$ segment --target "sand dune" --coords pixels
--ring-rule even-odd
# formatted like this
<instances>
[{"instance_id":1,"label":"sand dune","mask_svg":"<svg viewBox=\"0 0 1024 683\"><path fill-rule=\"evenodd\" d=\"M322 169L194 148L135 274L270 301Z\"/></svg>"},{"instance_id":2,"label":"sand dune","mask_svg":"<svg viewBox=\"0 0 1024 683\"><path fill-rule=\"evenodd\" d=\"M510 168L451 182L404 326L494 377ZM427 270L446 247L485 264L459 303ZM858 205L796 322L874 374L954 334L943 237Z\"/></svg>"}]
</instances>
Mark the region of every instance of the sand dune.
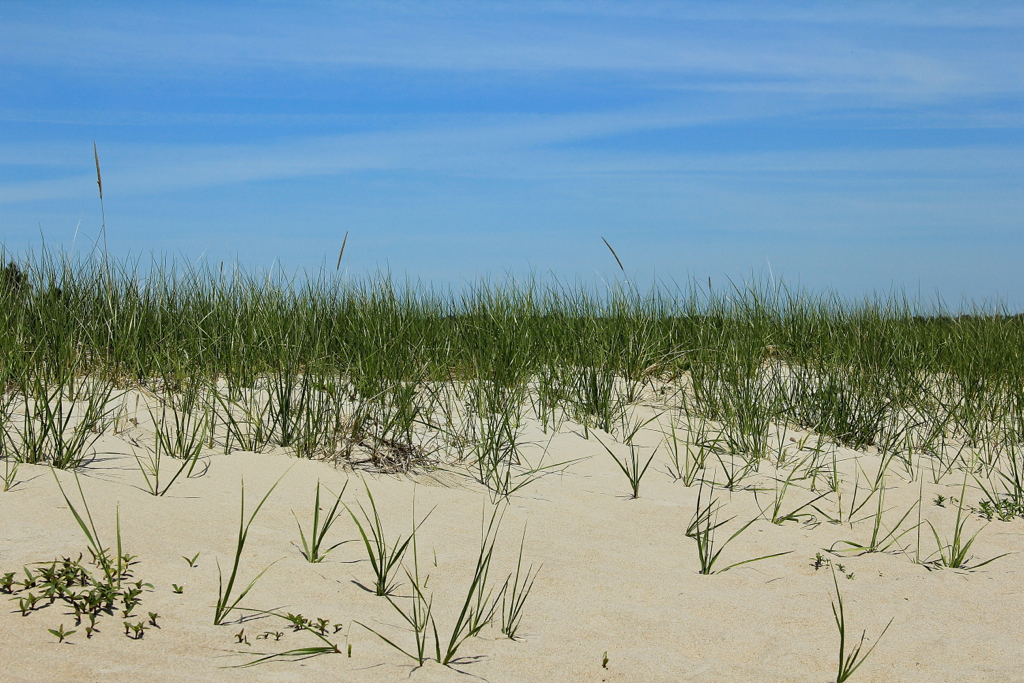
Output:
<instances>
[{"instance_id":1,"label":"sand dune","mask_svg":"<svg viewBox=\"0 0 1024 683\"><path fill-rule=\"evenodd\" d=\"M827 552L839 542L870 543L878 505L872 498L847 522L849 508L864 501L882 459L877 453L836 449L842 495L828 494L796 521L769 522L776 488L799 459L800 431L787 434L788 464L778 469L766 462L734 491L716 488L712 494L721 502L719 545L745 522L759 518L723 549L717 567L781 551L788 553L711 575L700 575L696 541L686 535L701 488L676 481L666 472L667 449L659 449L634 501L625 476L595 437L623 456L629 449L601 431L588 434L569 420L554 438L529 421L523 435L527 460L565 463L517 492L504 504L489 581L496 591L514 568L525 529L524 565L541 566L514 642L500 633L500 619L463 643L449 667L430 661L420 667L357 621L408 649L414 647L413 632L387 600L364 589L374 578L356 527L345 513L328 533L327 545L348 540L317 564L303 560L296 518L309 531L316 483L324 486L322 505L348 481L343 500L357 510L371 489L389 540L410 532L413 522L430 513L417 535L419 569L444 645L462 607L477 558L483 522L493 510L492 496L456 464L408 475L384 475L295 458L282 449L267 454L208 452L193 477L180 480L161 498L149 494L127 441L109 433L98 439L96 456L78 475L103 544L114 544L116 511L120 514L124 550L138 557L134 576L149 584L129 623L160 615L138 641L125 636L121 613L101 616L90 639L61 600L21 617L16 595L4 595L0 632L6 652L0 671L3 681L427 681L834 681L839 638L830 604L835 598L833 567L844 598L850 639L866 630L868 648L891 619L893 624L852 681L1019 681L1024 648L1022 560L1024 520L986 522L967 510L966 534L981 530L970 552L974 564L1004 553L1010 554L973 571L938 569L930 522L944 539L953 534L963 474L956 469L935 484L927 459L889 463L880 535L893 543L883 552ZM0 494L0 572L22 576L23 567L85 552L88 544L48 468L22 464L13 490ZM240 607L324 618L339 653L236 669L260 656L323 643L277 617L238 609L220 627L213 624L220 568L230 572L238 531L242 480L249 512L277 479L282 478L253 523L238 568L241 586L267 568ZM783 513L799 507L822 492L825 480L797 479L785 494ZM662 441L661 418L643 428L635 439L645 457ZM56 471L74 505L79 506L73 473ZM401 574L395 602L409 605L410 582ZM78 631L62 643L47 631L60 625ZM981 493L970 479L965 503L976 505ZM641 408L638 417L655 417L654 408Z\"/></svg>"}]
</instances>

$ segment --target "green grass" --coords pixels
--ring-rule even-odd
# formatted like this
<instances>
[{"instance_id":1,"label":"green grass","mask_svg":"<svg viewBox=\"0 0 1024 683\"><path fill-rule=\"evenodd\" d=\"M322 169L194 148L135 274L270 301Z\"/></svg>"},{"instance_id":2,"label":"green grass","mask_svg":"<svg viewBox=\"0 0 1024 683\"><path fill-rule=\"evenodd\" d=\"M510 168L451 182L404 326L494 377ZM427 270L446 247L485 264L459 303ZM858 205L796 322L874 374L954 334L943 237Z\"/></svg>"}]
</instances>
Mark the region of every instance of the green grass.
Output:
<instances>
[{"instance_id":1,"label":"green grass","mask_svg":"<svg viewBox=\"0 0 1024 683\"><path fill-rule=\"evenodd\" d=\"M117 387L168 387L173 392L223 382L205 410L217 413L220 430L215 440L227 450L285 446L306 457L323 456L315 444L332 444L332 454L347 457L363 448L382 468L423 461L431 426L458 431L456 425L436 424L440 396L425 389L434 382L477 382L486 395L515 397L514 401L477 400L468 409L484 427L480 462L489 467L515 458L517 410L530 403L546 428L563 417L628 439L627 407L652 380L685 380L684 413L718 423L720 450L738 460L731 463L740 482L768 453L772 424L793 423L855 448L873 447L892 453L932 449L942 438L973 445L1019 439L1024 432L1024 387L1013 379L1024 375L1024 320L995 306L958 315L895 295L852 301L753 282L710 294L695 285L689 289L611 285L604 291L537 279L468 285L458 292L395 283L385 274L352 281L329 269L290 276L242 269L69 257L57 251L11 261L0 287L0 352L10 406L5 451L21 462L46 462L62 468L77 468L90 454L91 440L106 428L106 400ZM1009 464L994 451L985 462L1002 472ZM78 412L55 412L71 400ZM188 428L168 431L174 435L194 433Z\"/></svg>"},{"instance_id":2,"label":"green grass","mask_svg":"<svg viewBox=\"0 0 1024 683\"><path fill-rule=\"evenodd\" d=\"M400 534L393 543L388 542L376 504L369 487L365 486L366 493L370 504L370 514L365 509L361 503L357 503L363 519L358 518L354 511L346 505L347 510L357 528L364 545L374 576L371 590L378 596L385 597L390 595L399 585L395 575L401 567L401 563L410 545L414 541L416 530L430 517L430 512L418 523L414 521L413 529L409 536L403 538Z\"/></svg>"},{"instance_id":3,"label":"green grass","mask_svg":"<svg viewBox=\"0 0 1024 683\"><path fill-rule=\"evenodd\" d=\"M672 420L663 433L671 479L701 487L689 535L696 540L701 573L713 574L781 552L722 566L721 551L753 522L742 525L722 543L715 486L746 496L766 465L778 476L764 517L774 523L815 521L809 511L838 524L865 526L865 535L838 544L854 552L902 551L901 538L929 526L938 546L929 566L970 569L992 562L972 563L965 482L949 537L921 511L888 509L886 476L931 476L936 485L955 472L976 480L985 497L977 513L1008 520L1024 511L1024 318L997 303L954 311L896 293L853 300L756 281L713 290L697 285L640 287L624 280L600 288L548 278L469 283L456 290L397 282L384 273L351 280L332 268L290 274L185 263L71 256L54 250L16 257L1 249L0 322L0 443L5 491L19 484L19 466L38 464L74 471L88 464L103 437L133 438L122 424L128 395L154 395L152 456L139 461L147 490L158 496L200 474L199 453L287 449L295 456L390 473L441 466L459 467L497 502L511 498L553 467L524 461L530 419L551 437L571 429L588 439L600 429L618 442L606 444L637 498L642 478L660 476L632 440L644 426L637 407L651 408ZM368 509L351 510L373 572L372 592L391 598L403 573L415 589L409 624L424 634L433 626L432 597L421 593L419 571L402 565L416 532L388 539L370 491ZM497 594L484 592L491 554L485 542L463 613L443 643L434 633L437 660L449 663L463 640L501 610L505 633L512 639L537 572L520 570ZM243 499L234 562L227 577L222 574L214 621L223 624L261 575L236 591L240 558L260 504L247 516ZM299 526L303 557L316 563L334 548L326 540L342 498L322 517L316 489L312 527ZM840 446L871 453L882 465L869 476L856 461L852 496L840 475ZM788 464L785 437L795 427L815 435L811 448ZM79 522L100 557L104 553L83 501ZM806 480L812 493L794 503L783 500ZM121 554L106 553L109 578L117 577ZM842 597L835 612L842 631ZM426 639L413 650L423 659Z\"/></svg>"},{"instance_id":4,"label":"green grass","mask_svg":"<svg viewBox=\"0 0 1024 683\"><path fill-rule=\"evenodd\" d=\"M303 556L309 563L318 563L323 561L327 554L348 541L340 541L329 547L324 548L324 538L340 515L339 508L342 504L341 500L348 482L346 481L327 515L321 521L320 490L320 484L318 480L314 500L312 526L309 538L307 538L296 515L296 522L299 530Z\"/></svg>"},{"instance_id":5,"label":"green grass","mask_svg":"<svg viewBox=\"0 0 1024 683\"><path fill-rule=\"evenodd\" d=\"M864 662L873 651L892 624L892 618L888 623L868 650L862 653L866 636L866 630L862 632L859 642L853 648L848 648L844 605L842 595L839 589L838 582L833 567L832 572L837 599L832 602L832 609L839 636L838 661L836 683L845 683Z\"/></svg>"},{"instance_id":6,"label":"green grass","mask_svg":"<svg viewBox=\"0 0 1024 683\"><path fill-rule=\"evenodd\" d=\"M265 574L269 567L263 569L242 589L235 594L234 587L237 578L240 560L246 543L249 530L258 513L277 486L287 473L287 470L268 490L246 521L244 479L241 485L240 520L235 552L231 571L225 585L219 561L217 561L218 573L218 597L215 608L214 625L221 625L230 613L234 611L259 580Z\"/></svg>"}]
</instances>

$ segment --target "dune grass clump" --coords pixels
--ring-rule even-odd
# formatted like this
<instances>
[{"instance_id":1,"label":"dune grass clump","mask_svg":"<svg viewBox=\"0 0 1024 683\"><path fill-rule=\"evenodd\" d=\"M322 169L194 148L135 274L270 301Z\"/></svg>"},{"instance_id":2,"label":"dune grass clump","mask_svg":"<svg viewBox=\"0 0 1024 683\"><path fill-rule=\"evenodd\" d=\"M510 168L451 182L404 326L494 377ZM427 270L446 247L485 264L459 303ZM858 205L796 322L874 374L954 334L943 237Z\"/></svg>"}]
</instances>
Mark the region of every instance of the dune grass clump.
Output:
<instances>
[{"instance_id":1,"label":"dune grass clump","mask_svg":"<svg viewBox=\"0 0 1024 683\"><path fill-rule=\"evenodd\" d=\"M449 666L458 663L458 652L467 639L479 635L484 628L492 624L500 610L502 617L501 632L513 641L521 621L526 600L531 592L537 573L532 567L522 574L522 543L516 573L508 576L497 592L490 580L490 571L502 515L497 506L493 509L489 520L481 525L481 541L473 573L460 611L447 637L442 636L433 612L434 596L425 594L430 577L420 575L416 534L420 524L416 524L414 505L413 528L409 538L412 544L413 569L404 568L412 590L406 607L389 593L385 597L413 631L414 649L406 649L379 631L361 622L355 622L398 651L422 666L428 658L428 645L432 636L434 647L434 658L440 665Z\"/></svg>"},{"instance_id":2,"label":"dune grass clump","mask_svg":"<svg viewBox=\"0 0 1024 683\"><path fill-rule=\"evenodd\" d=\"M723 573L733 568L747 564L788 554L793 551L785 551L743 560L720 568L714 568L725 547L739 536L758 519L753 519L740 526L728 539L720 544L716 542L716 531L730 522L734 517L719 522L718 515L721 507L717 499L713 499L714 483L709 483L708 498L704 501L704 481L702 480L698 493L695 513L685 534L695 540L700 567L699 573L705 575Z\"/></svg>"},{"instance_id":3,"label":"dune grass clump","mask_svg":"<svg viewBox=\"0 0 1024 683\"><path fill-rule=\"evenodd\" d=\"M597 440L613 459L616 464L626 477L629 483L631 492L631 499L639 499L639 490L641 482L657 452L657 447L644 462L638 451L639 447L631 442L626 444L630 452L629 456L618 457L599 437Z\"/></svg>"},{"instance_id":4,"label":"dune grass clump","mask_svg":"<svg viewBox=\"0 0 1024 683\"><path fill-rule=\"evenodd\" d=\"M358 530L374 575L372 590L377 596L388 597L399 585L395 576L410 545L414 540L416 530L426 521L430 513L414 525L412 533L406 537L398 536L392 544L387 541L382 522L370 489L367 485L365 489L370 505L371 514L366 512L361 503L358 504L363 520L359 519L350 507L345 506Z\"/></svg>"},{"instance_id":5,"label":"dune grass clump","mask_svg":"<svg viewBox=\"0 0 1024 683\"><path fill-rule=\"evenodd\" d=\"M83 258L47 249L9 264L0 291L0 349L8 407L5 452L17 462L51 463L64 469L81 466L106 424L109 399L121 388L139 386L186 395L192 386L204 387L206 443L228 451L284 447L297 454L394 473L431 463L431 449L441 436L463 434L474 440L473 474L500 497L515 484L522 406L529 404L545 429L575 420L586 438L596 428L628 441L630 408L644 395L663 389L688 421L715 423L713 440L692 438L693 456L674 450L680 476L691 486L708 455L721 466L722 485L734 491L771 455L777 425L797 425L846 447L875 449L908 463L910 454L926 453L936 478L966 464L949 449L978 450L985 473L1010 489L996 500L1012 499L1015 477L1008 448L1020 448L1024 425L1024 387L1024 318L996 305L958 313L896 294L852 301L755 281L723 289L610 283L604 291L552 280L473 284L454 292L394 282L385 274L354 281L330 269L291 275L232 267L114 259L97 252ZM444 409L444 382L477 389L468 413ZM164 434L198 444L203 430L176 423L170 410Z\"/></svg>"}]
</instances>

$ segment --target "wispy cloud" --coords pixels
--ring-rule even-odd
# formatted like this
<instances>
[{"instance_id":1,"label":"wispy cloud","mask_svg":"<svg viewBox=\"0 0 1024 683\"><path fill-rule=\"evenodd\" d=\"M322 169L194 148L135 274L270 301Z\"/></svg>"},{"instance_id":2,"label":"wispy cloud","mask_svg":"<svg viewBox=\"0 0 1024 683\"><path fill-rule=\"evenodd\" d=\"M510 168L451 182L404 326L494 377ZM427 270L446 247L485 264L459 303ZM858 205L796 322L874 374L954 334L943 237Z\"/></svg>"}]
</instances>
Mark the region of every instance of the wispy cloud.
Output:
<instances>
[{"instance_id":1,"label":"wispy cloud","mask_svg":"<svg viewBox=\"0 0 1024 683\"><path fill-rule=\"evenodd\" d=\"M916 149L858 150L847 149L757 152L707 152L620 150L597 146L565 148L565 144L610 134L699 123L701 118L616 115L512 117L412 129L286 139L239 145L201 145L117 144L103 149L106 185L123 195L150 194L190 188L312 177L326 177L365 172L394 171L515 178L583 177L596 175L705 174L730 174L735 176L840 173L890 177L909 174L925 177L1021 177L1024 172L1024 151L1021 147L961 146ZM79 169L73 177L0 184L0 202L6 203L75 197L92 192L95 181L88 150L50 144L35 150L31 145L0 146L0 163L64 162L68 170Z\"/></svg>"},{"instance_id":2,"label":"wispy cloud","mask_svg":"<svg viewBox=\"0 0 1024 683\"><path fill-rule=\"evenodd\" d=\"M984 238L1000 245L1001 275L981 261L962 268L987 282L1018 282L1014 256L1024 254L1020 227L1024 179L1024 6L1019 2L718 2L574 0L339 2L46 3L5 3L0 22L0 123L0 231L28 243L37 236L41 212L55 225L74 227L84 206L96 204L92 141L98 141L110 208L131 213L133 224L163 226L161 249L228 241L218 230L257 235L246 243L280 251L303 239L314 252L322 242L315 233L297 237L296 218L336 226L340 215L360 223L389 255L398 243L420 245L405 255L415 264L429 244L460 244L472 267L500 271L513 252L533 263L575 263L559 251L596 229L629 231L634 263L674 263L667 251L695 239L722 258L761 258L775 238L808 241L807 259L828 264L828 236L855 236L866 255L904 239L904 254L914 254L933 239L960 255ZM525 224L555 250L513 238ZM187 244L181 234L184 224L203 234Z\"/></svg>"},{"instance_id":3,"label":"wispy cloud","mask_svg":"<svg viewBox=\"0 0 1024 683\"><path fill-rule=\"evenodd\" d=\"M266 69L380 68L426 70L531 72L543 70L651 72L670 82L674 76L697 80L688 85L761 89L765 81L778 91L899 95L903 99L1021 91L1024 49L1009 32L1024 24L1024 11L1016 4L971 7L874 3L845 7L735 3L704 7L682 3L533 3L522 5L433 3L381 4L368 3L268 4L255 13L248 5L228 9L196 3L178 11L143 9L136 5L92 6L49 13L45 21L30 13L12 12L0 25L6 39L0 45L0 56L9 64L55 65L98 74L148 67L167 77L211 78L226 72ZM926 26L935 30L928 36L914 29Z\"/></svg>"}]
</instances>

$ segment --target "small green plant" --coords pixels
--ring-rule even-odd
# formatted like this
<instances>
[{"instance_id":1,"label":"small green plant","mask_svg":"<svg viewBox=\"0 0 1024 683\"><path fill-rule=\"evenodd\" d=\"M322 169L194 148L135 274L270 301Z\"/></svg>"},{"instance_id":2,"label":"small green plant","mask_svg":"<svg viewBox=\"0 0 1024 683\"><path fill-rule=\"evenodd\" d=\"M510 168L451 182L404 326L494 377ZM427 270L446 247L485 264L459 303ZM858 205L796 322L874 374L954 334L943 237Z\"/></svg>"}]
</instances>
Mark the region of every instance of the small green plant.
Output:
<instances>
[{"instance_id":1,"label":"small green plant","mask_svg":"<svg viewBox=\"0 0 1024 683\"><path fill-rule=\"evenodd\" d=\"M159 419L150 408L149 412L155 434L155 444L152 449L133 439L128 439L133 446L140 447L147 453L145 460L135 452L135 458L143 477L147 489L153 496L163 496L182 475L189 477L193 475L207 436L207 420L205 415L196 416L197 387L193 385L188 388L182 405L162 403ZM162 462L165 455L180 462L170 479L161 482ZM168 411L172 417L168 421Z\"/></svg>"},{"instance_id":2,"label":"small green plant","mask_svg":"<svg viewBox=\"0 0 1024 683\"><path fill-rule=\"evenodd\" d=\"M190 568L196 568L197 564L198 557L200 556L200 552L198 552L190 558L186 556L181 556L188 564Z\"/></svg>"},{"instance_id":3,"label":"small green plant","mask_svg":"<svg viewBox=\"0 0 1024 683\"><path fill-rule=\"evenodd\" d=\"M621 459L595 434L598 441L605 449L628 479L632 493L631 498L635 499L639 498L639 489L641 481L647 471L657 452L657 448L642 466L641 463L642 459L638 453L639 447L632 443L627 444L630 451L629 457Z\"/></svg>"},{"instance_id":4,"label":"small green plant","mask_svg":"<svg viewBox=\"0 0 1024 683\"><path fill-rule=\"evenodd\" d=\"M65 630L62 623L57 629L48 629L49 633L53 635L58 638L58 643L63 643L65 639L77 632L74 630Z\"/></svg>"},{"instance_id":5,"label":"small green plant","mask_svg":"<svg viewBox=\"0 0 1024 683\"><path fill-rule=\"evenodd\" d=\"M883 457L872 491L859 507L855 507L856 497L856 490L849 517L851 520L854 513L862 507L873 495L877 496L877 504L875 512L872 516L873 522L871 540L866 544L845 540L837 541L829 550L835 553L837 547L843 546L844 551L862 554L866 553L885 552L894 546L899 547L900 540L907 534L917 529L917 524L900 531L900 527L920 504L920 500L911 505L891 529L882 522L886 510L884 506L886 489L885 482L885 472L891 460L891 455Z\"/></svg>"},{"instance_id":6,"label":"small green plant","mask_svg":"<svg viewBox=\"0 0 1024 683\"><path fill-rule=\"evenodd\" d=\"M124 606L122 611L125 616L139 604L141 593L152 585L139 581L131 582L134 559L126 554L123 558L123 571L117 578L108 578L103 569L111 564L110 557L93 555L91 565L102 571L95 575L83 564L81 555L76 559L67 557L47 563L41 563L38 569L23 568L24 578L18 581L13 572L4 574L0 587L18 603L18 608L23 617L50 606L59 600L73 612L76 626L82 626L84 618L89 620L84 632L89 639L96 630L97 619L103 614L114 615L119 602ZM66 631L62 623L58 630L49 629L62 642L76 630Z\"/></svg>"},{"instance_id":7,"label":"small green plant","mask_svg":"<svg viewBox=\"0 0 1024 683\"><path fill-rule=\"evenodd\" d=\"M123 624L125 628L125 635L130 638L136 640L141 640L144 636L146 629L146 624L143 620L134 624L128 621L124 621Z\"/></svg>"},{"instance_id":8,"label":"small green plant","mask_svg":"<svg viewBox=\"0 0 1024 683\"><path fill-rule=\"evenodd\" d=\"M119 510L116 515L117 550L114 557L110 558L110 551L103 546L91 515L77 472L74 473L76 483L85 514L84 519L66 494L53 466L51 472L69 508L86 537L89 544L90 551L104 572L108 583L115 584L119 590L121 586L121 578L131 558L122 553L122 549Z\"/></svg>"},{"instance_id":9,"label":"small green plant","mask_svg":"<svg viewBox=\"0 0 1024 683\"><path fill-rule=\"evenodd\" d=\"M602 668L607 669L608 669L609 658L608 655L608 651L604 651L602 658L602 662L601 664Z\"/></svg>"},{"instance_id":10,"label":"small green plant","mask_svg":"<svg viewBox=\"0 0 1024 683\"><path fill-rule=\"evenodd\" d=\"M172 583L172 592L176 594L183 594L184 590L184 586Z\"/></svg>"},{"instance_id":11,"label":"small green plant","mask_svg":"<svg viewBox=\"0 0 1024 683\"><path fill-rule=\"evenodd\" d=\"M491 591L487 585L493 550L501 520L497 506L492 513L489 524L483 532L475 570L460 614L454 626L446 649L442 659L440 643L437 638L436 624L434 627L435 643L437 647L437 659L441 664L446 666L452 661L463 642L469 637L478 635L481 630L492 621L497 608L498 598L491 599Z\"/></svg>"},{"instance_id":12,"label":"small green plant","mask_svg":"<svg viewBox=\"0 0 1024 683\"><path fill-rule=\"evenodd\" d=\"M726 572L734 567L788 554L793 551L780 552L741 561L716 570L715 565L721 553L728 544L750 527L757 518L751 520L739 528L723 543L716 550L715 532L734 518L718 522L718 513L720 509L717 499L713 498L714 483L709 483L708 501L704 503L703 494L705 483L702 479L698 492L697 509L685 533L696 541L700 566L699 574L707 575Z\"/></svg>"},{"instance_id":13,"label":"small green plant","mask_svg":"<svg viewBox=\"0 0 1024 683\"><path fill-rule=\"evenodd\" d=\"M976 512L987 520L992 521L995 519L1005 522L1013 520L1016 516L1024 516L1024 508L1019 505L1014 501L1008 498L1001 498L999 499L990 499L980 501Z\"/></svg>"},{"instance_id":14,"label":"small green plant","mask_svg":"<svg viewBox=\"0 0 1024 683\"><path fill-rule=\"evenodd\" d=\"M273 637L276 643L284 636L284 632L280 631L265 631L265 632L256 636L256 640L266 640Z\"/></svg>"},{"instance_id":15,"label":"small green plant","mask_svg":"<svg viewBox=\"0 0 1024 683\"><path fill-rule=\"evenodd\" d=\"M680 452L680 444L676 431L675 422L670 423L671 441L666 437L666 441L670 448L670 461L668 469L670 475L675 480L681 480L685 486L690 487L696 482L697 475L705 468L708 456L717 450L722 437L712 438L708 436L709 429L706 419L701 419L695 428L691 422L688 427L689 433L684 444L684 454Z\"/></svg>"},{"instance_id":16,"label":"small green plant","mask_svg":"<svg viewBox=\"0 0 1024 683\"><path fill-rule=\"evenodd\" d=\"M340 515L339 506L348 482L346 481L329 512L321 524L320 509L320 484L318 480L316 490L313 513L313 522L310 537L307 539L295 513L292 511L299 529L302 546L302 555L309 563L317 563L322 562L326 555L338 547L350 541L341 541L326 549L322 549L324 539L329 530Z\"/></svg>"},{"instance_id":17,"label":"small green plant","mask_svg":"<svg viewBox=\"0 0 1024 683\"><path fill-rule=\"evenodd\" d=\"M944 507L947 499L944 495L937 495L933 501L933 504L939 507Z\"/></svg>"},{"instance_id":18,"label":"small green plant","mask_svg":"<svg viewBox=\"0 0 1024 683\"><path fill-rule=\"evenodd\" d=\"M859 643L847 654L846 626L843 600L834 570L833 577L836 593L836 600L832 602L832 609L839 633L838 671L837 672L836 683L844 683L863 663L875 648L890 627L893 619L889 621L872 646L865 652L861 654L866 636L866 630L862 632Z\"/></svg>"},{"instance_id":19,"label":"small green plant","mask_svg":"<svg viewBox=\"0 0 1024 683\"><path fill-rule=\"evenodd\" d=\"M4 471L2 477L2 488L3 492L10 491L16 484L17 475L20 463L13 458L0 455L4 462ZM3 437L0 437L0 451L2 451L2 443ZM2 428L2 421L0 421L0 428Z\"/></svg>"},{"instance_id":20,"label":"small green plant","mask_svg":"<svg viewBox=\"0 0 1024 683\"><path fill-rule=\"evenodd\" d=\"M244 478L241 487L241 507L240 522L234 559L231 572L226 585L224 584L221 569L218 560L218 599L215 607L214 624L218 625L222 624L228 615L251 590L259 579L265 574L269 566L258 573L236 597L232 594L240 560L245 544L249 529L256 516L271 494L287 473L287 470L270 488L253 511L247 522L245 516Z\"/></svg>"},{"instance_id":21,"label":"small green plant","mask_svg":"<svg viewBox=\"0 0 1024 683\"><path fill-rule=\"evenodd\" d=\"M428 627L433 624L432 609L432 595L429 599L423 591L429 579L429 575L421 581L418 562L418 551L416 535L415 504L413 504L413 526L411 534L411 543L413 558L413 571L404 570L413 589L408 610L404 609L389 595L385 596L392 606L413 630L415 643L415 652L408 651L377 631L359 622L355 622L365 628L395 649L416 661L420 667L427 659L427 642L429 634Z\"/></svg>"},{"instance_id":22,"label":"small green plant","mask_svg":"<svg viewBox=\"0 0 1024 683\"><path fill-rule=\"evenodd\" d=\"M474 573L461 609L446 644L442 643L434 617L432 597L427 597L423 591L426 581L421 584L414 550L414 572L406 572L413 588L412 604L407 612L389 595L388 600L412 628L415 635L416 651L411 653L374 629L360 622L356 623L373 633L397 650L422 665L425 660L429 626L434 641L436 662L448 667L455 659L458 651L467 639L478 635L482 629L492 622L497 611L499 602L508 585L508 580L496 596L488 583L491 561L501 519L497 506L492 513L489 523L482 527L482 538ZM416 526L413 531L414 547Z\"/></svg>"},{"instance_id":23,"label":"small green plant","mask_svg":"<svg viewBox=\"0 0 1024 683\"><path fill-rule=\"evenodd\" d=\"M808 508L812 508L816 502L828 495L828 491L824 492L807 502L786 513L781 512L785 496L797 472L806 462L810 456L807 456L793 467L784 480L775 479L774 498L770 509L772 513L762 512L773 524L780 525L788 521L798 522L803 521L813 521L813 516L808 512L803 512ZM757 493L755 489L755 499Z\"/></svg>"},{"instance_id":24,"label":"small green plant","mask_svg":"<svg viewBox=\"0 0 1024 683\"><path fill-rule=\"evenodd\" d=\"M266 654L235 668L246 668L273 661L280 660L296 661L327 654L340 654L341 650L336 643L327 638L330 620L322 618L311 620L299 615L288 613L284 614L273 611L249 610L256 613L285 620L291 625L293 632L308 632L323 644L290 649L282 652ZM256 640L268 640L272 637L276 643L286 634L275 630L264 632L256 636ZM251 645L244 629L234 636L238 644ZM341 630L341 624L334 624L334 634Z\"/></svg>"}]
</instances>

